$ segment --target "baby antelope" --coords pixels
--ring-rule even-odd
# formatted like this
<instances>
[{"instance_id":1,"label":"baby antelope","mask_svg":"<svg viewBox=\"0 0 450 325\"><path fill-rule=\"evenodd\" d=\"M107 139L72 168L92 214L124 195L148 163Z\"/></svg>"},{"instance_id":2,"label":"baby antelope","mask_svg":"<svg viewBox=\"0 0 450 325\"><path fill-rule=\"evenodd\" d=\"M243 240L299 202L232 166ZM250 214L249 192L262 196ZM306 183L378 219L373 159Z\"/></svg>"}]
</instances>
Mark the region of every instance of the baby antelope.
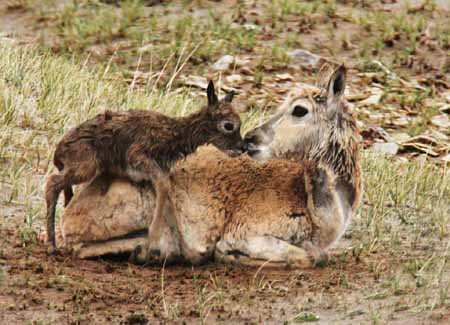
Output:
<instances>
[{"instance_id":1,"label":"baby antelope","mask_svg":"<svg viewBox=\"0 0 450 325\"><path fill-rule=\"evenodd\" d=\"M54 163L60 173L49 176L45 192L47 208L47 240L51 247L55 248L55 210L59 194L64 190L65 206L69 203L73 195L72 186L89 181L101 175L113 177L126 177L135 182L152 181L157 197L154 217L149 227L149 240L148 251L153 247L149 242L154 242L160 234L161 227L166 223L172 227L175 235L179 237L178 228L173 220L165 220L171 217L163 215L164 204L168 197L169 169L178 160L192 153L202 144L212 144L229 155L242 153L247 149L240 133L241 121L231 104L234 93L230 92L220 102L214 90L214 85L211 80L207 88L208 104L199 111L184 117L174 118L152 111L137 110L122 112L107 111L81 124L67 133L58 144L54 156Z\"/></svg>"}]
</instances>

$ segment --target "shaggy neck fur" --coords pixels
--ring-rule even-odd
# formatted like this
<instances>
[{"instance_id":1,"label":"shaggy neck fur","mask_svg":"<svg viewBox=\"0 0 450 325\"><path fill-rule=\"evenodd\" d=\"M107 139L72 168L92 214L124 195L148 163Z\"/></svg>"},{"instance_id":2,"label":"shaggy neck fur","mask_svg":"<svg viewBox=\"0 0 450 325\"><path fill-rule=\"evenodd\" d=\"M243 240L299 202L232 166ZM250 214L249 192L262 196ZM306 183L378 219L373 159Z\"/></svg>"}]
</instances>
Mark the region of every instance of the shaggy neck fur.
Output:
<instances>
[{"instance_id":1,"label":"shaggy neck fur","mask_svg":"<svg viewBox=\"0 0 450 325\"><path fill-rule=\"evenodd\" d=\"M203 108L203 109L184 117L178 118L174 124L176 129L176 134L178 135L171 143L167 145L166 152L163 159L160 162L162 166L169 168L178 160L183 158L192 153L200 146L204 144L210 143L211 132L209 124L208 113L208 108Z\"/></svg>"},{"instance_id":2,"label":"shaggy neck fur","mask_svg":"<svg viewBox=\"0 0 450 325\"><path fill-rule=\"evenodd\" d=\"M338 187L345 195L350 205L354 207L358 205L361 183L360 172L359 145L356 137L358 132L354 121L346 119L341 116L337 116L339 120L335 127L330 130L324 137L325 141L320 141L320 145L311 151L309 159L318 163L321 163L330 168L335 174L337 178L336 181Z\"/></svg>"}]
</instances>

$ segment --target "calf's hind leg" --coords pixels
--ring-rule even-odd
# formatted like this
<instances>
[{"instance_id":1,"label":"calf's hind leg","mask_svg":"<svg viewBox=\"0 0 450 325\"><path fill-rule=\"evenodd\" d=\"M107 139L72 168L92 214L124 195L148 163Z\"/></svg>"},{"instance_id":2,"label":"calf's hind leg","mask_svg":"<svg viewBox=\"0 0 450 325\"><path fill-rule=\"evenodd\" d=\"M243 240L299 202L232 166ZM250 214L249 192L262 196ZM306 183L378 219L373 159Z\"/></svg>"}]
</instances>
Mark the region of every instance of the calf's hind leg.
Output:
<instances>
[{"instance_id":1,"label":"calf's hind leg","mask_svg":"<svg viewBox=\"0 0 450 325\"><path fill-rule=\"evenodd\" d=\"M66 181L64 174L55 174L50 176L48 180L46 185L45 196L47 208L46 225L47 237L47 241L52 247L56 247L55 232L55 216L57 200L60 193L64 189Z\"/></svg>"},{"instance_id":2,"label":"calf's hind leg","mask_svg":"<svg viewBox=\"0 0 450 325\"><path fill-rule=\"evenodd\" d=\"M66 207L70 202L73 196L73 191L71 186L68 186L64 188L64 206ZM57 167L60 173L62 173L64 169L64 167L61 162L57 162Z\"/></svg>"},{"instance_id":3,"label":"calf's hind leg","mask_svg":"<svg viewBox=\"0 0 450 325\"><path fill-rule=\"evenodd\" d=\"M48 180L46 186L45 194L47 209L47 214L46 218L47 222L46 226L47 234L47 241L53 248L56 246L55 233L55 215L57 202L59 195L63 190L65 191L73 185L85 182L95 177L97 169L95 164L83 163L76 169L70 169L66 168L63 173L51 175Z\"/></svg>"}]
</instances>

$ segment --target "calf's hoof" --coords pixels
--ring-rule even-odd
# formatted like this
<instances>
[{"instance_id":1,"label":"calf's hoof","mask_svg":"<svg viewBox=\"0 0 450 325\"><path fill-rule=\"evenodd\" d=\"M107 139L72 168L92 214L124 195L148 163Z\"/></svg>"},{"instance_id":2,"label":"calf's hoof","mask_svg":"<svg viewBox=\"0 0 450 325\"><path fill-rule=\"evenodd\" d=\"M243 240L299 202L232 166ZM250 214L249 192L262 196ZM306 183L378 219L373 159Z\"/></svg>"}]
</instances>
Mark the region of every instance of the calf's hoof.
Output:
<instances>
[{"instance_id":1,"label":"calf's hoof","mask_svg":"<svg viewBox=\"0 0 450 325\"><path fill-rule=\"evenodd\" d=\"M47 244L46 247L46 254L49 255L56 255L58 252L57 248L53 245L51 244Z\"/></svg>"}]
</instances>

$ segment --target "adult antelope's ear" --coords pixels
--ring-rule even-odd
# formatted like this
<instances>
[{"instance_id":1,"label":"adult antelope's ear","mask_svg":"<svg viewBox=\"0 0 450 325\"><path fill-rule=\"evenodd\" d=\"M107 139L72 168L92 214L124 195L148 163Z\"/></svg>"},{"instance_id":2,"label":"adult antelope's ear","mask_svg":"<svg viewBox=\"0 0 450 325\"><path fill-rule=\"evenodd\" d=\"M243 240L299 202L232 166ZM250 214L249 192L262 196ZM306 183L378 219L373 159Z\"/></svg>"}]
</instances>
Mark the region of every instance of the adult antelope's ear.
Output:
<instances>
[{"instance_id":1,"label":"adult antelope's ear","mask_svg":"<svg viewBox=\"0 0 450 325\"><path fill-rule=\"evenodd\" d=\"M214 84L212 80L210 80L207 89L208 106L212 106L218 103L218 98L215 92Z\"/></svg>"},{"instance_id":2,"label":"adult antelope's ear","mask_svg":"<svg viewBox=\"0 0 450 325\"><path fill-rule=\"evenodd\" d=\"M224 101L230 103L231 103L235 94L235 93L233 90L228 93L227 94L224 98Z\"/></svg>"},{"instance_id":3,"label":"adult antelope's ear","mask_svg":"<svg viewBox=\"0 0 450 325\"><path fill-rule=\"evenodd\" d=\"M328 83L331 75L334 71L333 67L330 63L326 62L320 67L320 68L317 74L316 82L316 86L319 88L323 89L327 89Z\"/></svg>"},{"instance_id":4,"label":"adult antelope's ear","mask_svg":"<svg viewBox=\"0 0 450 325\"><path fill-rule=\"evenodd\" d=\"M337 68L331 75L328 82L327 89L327 100L329 104L334 102L338 102L342 97L344 93L345 89L346 79L346 69L343 64Z\"/></svg>"}]
</instances>

